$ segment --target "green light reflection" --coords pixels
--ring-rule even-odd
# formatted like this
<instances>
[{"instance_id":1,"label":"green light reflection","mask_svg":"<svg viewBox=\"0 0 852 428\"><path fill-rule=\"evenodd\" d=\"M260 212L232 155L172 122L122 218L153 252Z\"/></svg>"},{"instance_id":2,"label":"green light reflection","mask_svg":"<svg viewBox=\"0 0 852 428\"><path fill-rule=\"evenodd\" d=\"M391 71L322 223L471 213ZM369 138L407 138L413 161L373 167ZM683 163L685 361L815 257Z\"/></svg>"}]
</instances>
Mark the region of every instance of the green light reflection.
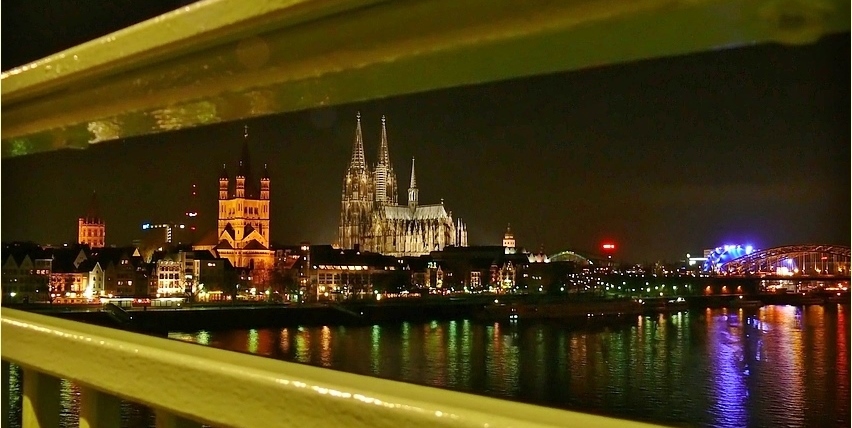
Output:
<instances>
[{"instance_id":1,"label":"green light reflection","mask_svg":"<svg viewBox=\"0 0 852 428\"><path fill-rule=\"evenodd\" d=\"M248 336L248 351L253 354L257 353L259 342L258 329L250 329Z\"/></svg>"}]
</instances>

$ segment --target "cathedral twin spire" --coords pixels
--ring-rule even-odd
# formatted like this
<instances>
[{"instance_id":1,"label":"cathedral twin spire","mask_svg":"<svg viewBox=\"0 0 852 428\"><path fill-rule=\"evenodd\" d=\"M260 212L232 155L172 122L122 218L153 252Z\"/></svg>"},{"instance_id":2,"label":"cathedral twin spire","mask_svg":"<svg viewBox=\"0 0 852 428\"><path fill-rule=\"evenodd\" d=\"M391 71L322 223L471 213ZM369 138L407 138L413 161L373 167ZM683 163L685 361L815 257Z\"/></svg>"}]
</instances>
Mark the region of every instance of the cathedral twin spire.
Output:
<instances>
[{"instance_id":1,"label":"cathedral twin spire","mask_svg":"<svg viewBox=\"0 0 852 428\"><path fill-rule=\"evenodd\" d=\"M366 159L364 151L364 147L361 123L361 115L359 111L356 115L357 122L355 139L353 144L352 157L350 163L350 169L367 169ZM384 166L390 168L391 165L389 155L386 126L386 117L382 114L381 122L382 126L381 135L381 142L379 154L379 161L377 166Z\"/></svg>"},{"instance_id":2,"label":"cathedral twin spire","mask_svg":"<svg viewBox=\"0 0 852 428\"><path fill-rule=\"evenodd\" d=\"M356 116L357 120L355 138L353 145L352 154L347 175L349 181L354 180L362 174L366 174L371 185L370 191L372 200L379 205L396 205L398 199L396 175L390 160L386 124L386 118L383 114L381 121L381 139L377 163L371 172L366 160L361 123L361 115L359 111ZM359 192L360 197L364 196L363 190Z\"/></svg>"}]
</instances>

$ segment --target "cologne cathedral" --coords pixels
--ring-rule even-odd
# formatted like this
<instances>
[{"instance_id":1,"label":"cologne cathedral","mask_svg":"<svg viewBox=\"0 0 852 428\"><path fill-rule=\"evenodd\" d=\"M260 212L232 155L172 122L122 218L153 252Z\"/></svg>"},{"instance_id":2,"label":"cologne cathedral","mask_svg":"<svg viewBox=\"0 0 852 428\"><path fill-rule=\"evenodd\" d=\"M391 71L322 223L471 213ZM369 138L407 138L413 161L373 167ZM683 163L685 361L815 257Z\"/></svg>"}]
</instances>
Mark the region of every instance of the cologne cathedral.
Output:
<instances>
[{"instance_id":1,"label":"cologne cathedral","mask_svg":"<svg viewBox=\"0 0 852 428\"><path fill-rule=\"evenodd\" d=\"M442 200L440 204L423 205L419 203L414 163L412 159L407 205L398 204L398 186L396 174L390 161L385 120L383 115L380 150L378 161L371 170L365 159L360 117L358 112L355 138L351 160L344 178L338 243L342 249L355 249L399 257L424 255L432 251L441 251L447 246L467 246L467 228L460 219L454 221L451 211L447 211Z\"/></svg>"}]
</instances>

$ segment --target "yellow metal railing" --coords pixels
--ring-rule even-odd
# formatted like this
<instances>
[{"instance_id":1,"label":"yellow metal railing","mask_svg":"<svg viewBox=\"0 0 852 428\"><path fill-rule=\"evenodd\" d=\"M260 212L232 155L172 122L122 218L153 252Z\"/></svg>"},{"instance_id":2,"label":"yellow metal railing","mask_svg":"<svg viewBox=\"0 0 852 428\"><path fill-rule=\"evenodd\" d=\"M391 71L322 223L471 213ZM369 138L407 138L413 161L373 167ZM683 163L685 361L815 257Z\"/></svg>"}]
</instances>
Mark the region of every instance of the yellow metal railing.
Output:
<instances>
[{"instance_id":1,"label":"yellow metal railing","mask_svg":"<svg viewBox=\"0 0 852 428\"><path fill-rule=\"evenodd\" d=\"M56 427L59 421L60 377L81 385L80 427L119 427L119 399L144 404L154 409L158 426L197 426L201 423L224 427L320 426L325 427L541 427L547 426L612 427L649 426L640 423L507 401L307 366L75 322L6 308L0 310L3 360L23 367L23 427Z\"/></svg>"},{"instance_id":2,"label":"yellow metal railing","mask_svg":"<svg viewBox=\"0 0 852 428\"><path fill-rule=\"evenodd\" d=\"M1 74L2 157L66 148L83 148L94 143L246 118L458 86L678 54L766 42L809 43L826 34L850 29L850 2L839 0L576 0L553 1L495 0L446 1L328 0L205 0Z\"/></svg>"}]
</instances>

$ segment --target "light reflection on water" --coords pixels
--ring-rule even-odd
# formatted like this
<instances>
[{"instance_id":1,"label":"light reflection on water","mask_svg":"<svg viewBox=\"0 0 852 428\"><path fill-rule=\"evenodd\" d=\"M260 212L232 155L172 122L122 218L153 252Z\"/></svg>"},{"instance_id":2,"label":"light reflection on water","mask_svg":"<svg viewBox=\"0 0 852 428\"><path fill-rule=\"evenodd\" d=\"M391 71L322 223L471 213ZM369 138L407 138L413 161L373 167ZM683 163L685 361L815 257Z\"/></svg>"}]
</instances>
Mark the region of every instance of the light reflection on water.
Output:
<instances>
[{"instance_id":1,"label":"light reflection on water","mask_svg":"<svg viewBox=\"0 0 852 428\"><path fill-rule=\"evenodd\" d=\"M66 380L60 380L60 413L59 428L76 428L79 424L80 390L79 386ZM120 405L120 414L122 422L122 427L133 428L146 428L155 426L154 413L148 408L138 404L122 401ZM8 426L16 428L21 428L22 387L23 372L21 368L10 364L9 405L8 409L12 412ZM7 419L3 419L4 424Z\"/></svg>"},{"instance_id":2,"label":"light reflection on water","mask_svg":"<svg viewBox=\"0 0 852 428\"><path fill-rule=\"evenodd\" d=\"M850 416L850 377L849 306L820 307L769 306L758 309L723 309L637 317L618 324L516 323L479 324L468 320L412 324L336 327L298 327L169 334L175 339L350 372L600 414L684 426L727 427L800 426L846 426ZM75 425L80 391L69 382L62 382L63 427ZM125 426L153 426L150 410L123 402L122 417ZM20 371L13 366L10 397L20 425Z\"/></svg>"},{"instance_id":3,"label":"light reflection on water","mask_svg":"<svg viewBox=\"0 0 852 428\"><path fill-rule=\"evenodd\" d=\"M283 328L268 336L287 343L271 344L274 358L369 375L576 410L678 425L726 427L757 426L833 426L849 419L849 381L848 306L826 309L822 307L769 306L758 309L723 309L637 317L623 324L593 325L504 323L480 324L469 321L454 321L338 328L318 327ZM228 337L247 335L248 331L210 332L213 342L240 343ZM174 334L170 337L193 341L192 335ZM235 351L250 352L247 348L229 347Z\"/></svg>"}]
</instances>

